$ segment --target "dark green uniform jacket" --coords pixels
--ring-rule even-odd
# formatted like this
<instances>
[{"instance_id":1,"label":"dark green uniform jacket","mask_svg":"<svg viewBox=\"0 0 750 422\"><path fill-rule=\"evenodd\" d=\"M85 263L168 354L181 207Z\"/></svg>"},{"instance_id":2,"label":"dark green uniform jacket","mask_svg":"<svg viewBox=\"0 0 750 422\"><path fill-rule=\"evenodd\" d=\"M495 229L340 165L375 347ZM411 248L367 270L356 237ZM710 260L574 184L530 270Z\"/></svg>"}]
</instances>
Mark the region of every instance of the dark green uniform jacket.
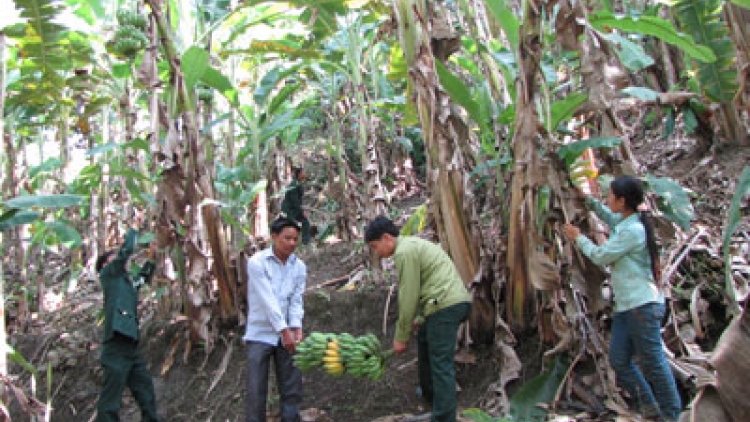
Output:
<instances>
[{"instance_id":1,"label":"dark green uniform jacket","mask_svg":"<svg viewBox=\"0 0 750 422\"><path fill-rule=\"evenodd\" d=\"M127 261L132 254L136 245L138 234L137 230L131 229L127 234L123 245L118 252L116 258L104 267L99 274L104 294L104 325L103 342L110 340L116 332L135 341L139 341L139 332L137 311L138 299L138 290L126 268ZM151 262L147 262L135 277L136 283L141 284L149 281L156 266Z\"/></svg>"},{"instance_id":2,"label":"dark green uniform jacket","mask_svg":"<svg viewBox=\"0 0 750 422\"><path fill-rule=\"evenodd\" d=\"M302 184L296 179L294 179L287 188L284 198L281 205L282 210L286 216L296 221L300 220L303 213L302 204L304 188Z\"/></svg>"}]
</instances>

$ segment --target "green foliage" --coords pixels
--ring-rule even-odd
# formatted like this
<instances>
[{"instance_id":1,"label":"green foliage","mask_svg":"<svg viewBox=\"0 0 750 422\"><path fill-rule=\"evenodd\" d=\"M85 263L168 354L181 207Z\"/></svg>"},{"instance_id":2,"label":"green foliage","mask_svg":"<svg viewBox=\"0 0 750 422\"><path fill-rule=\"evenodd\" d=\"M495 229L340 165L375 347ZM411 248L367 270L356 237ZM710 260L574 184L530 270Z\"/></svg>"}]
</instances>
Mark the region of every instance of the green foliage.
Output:
<instances>
[{"instance_id":1,"label":"green foliage","mask_svg":"<svg viewBox=\"0 0 750 422\"><path fill-rule=\"evenodd\" d=\"M0 344L0 353L6 354L11 361L17 364L25 370L35 376L37 375L37 371L33 364L32 364L27 360L16 350L9 344L5 343Z\"/></svg>"},{"instance_id":2,"label":"green foliage","mask_svg":"<svg viewBox=\"0 0 750 422\"><path fill-rule=\"evenodd\" d=\"M730 2L747 9L750 9L750 0L729 0Z\"/></svg>"},{"instance_id":3,"label":"green foliage","mask_svg":"<svg viewBox=\"0 0 750 422\"><path fill-rule=\"evenodd\" d=\"M562 100L556 101L551 105L549 121L544 122L547 129L551 131L557 130L559 125L564 121L570 119L578 108L588 100L588 95L583 93L572 93Z\"/></svg>"},{"instance_id":4,"label":"green foliage","mask_svg":"<svg viewBox=\"0 0 750 422\"><path fill-rule=\"evenodd\" d=\"M519 32L520 24L518 19L508 5L505 0L485 0L484 2L494 18L499 22L502 27L509 44L514 51L518 50L519 42Z\"/></svg>"},{"instance_id":5,"label":"green foliage","mask_svg":"<svg viewBox=\"0 0 750 422\"><path fill-rule=\"evenodd\" d=\"M536 405L540 403L548 403L553 400L556 392L563 380L569 364L566 359L560 355L556 355L551 367L527 382L514 394L510 401L510 415L517 420L527 422L540 422L545 420L547 412Z\"/></svg>"},{"instance_id":6,"label":"green foliage","mask_svg":"<svg viewBox=\"0 0 750 422\"><path fill-rule=\"evenodd\" d=\"M93 189L97 188L101 184L103 177L103 173L101 164L96 163L87 166L82 169L74 180L70 183L69 187L71 192L81 195L89 195Z\"/></svg>"},{"instance_id":7,"label":"green foliage","mask_svg":"<svg viewBox=\"0 0 750 422\"><path fill-rule=\"evenodd\" d=\"M727 215L722 241L722 252L724 256L725 266L725 280L727 292L731 298L735 298L735 290L733 285L730 247L731 238L737 229L742 219L741 207L744 198L750 194L750 167L746 166L739 178ZM732 304L733 309L737 306Z\"/></svg>"},{"instance_id":8,"label":"green foliage","mask_svg":"<svg viewBox=\"0 0 750 422\"><path fill-rule=\"evenodd\" d=\"M626 37L613 33L609 34L605 34L603 37L615 46L614 50L623 65L632 71L639 71L648 67L655 63L653 59L647 54L641 44L637 44Z\"/></svg>"},{"instance_id":9,"label":"green foliage","mask_svg":"<svg viewBox=\"0 0 750 422\"><path fill-rule=\"evenodd\" d=\"M564 161L566 167L570 167L577 158L581 156L586 149L591 148L611 148L619 145L623 141L619 138L615 137L602 137L600 138L592 138L575 142L561 147L559 148L558 153L559 158Z\"/></svg>"},{"instance_id":10,"label":"green foliage","mask_svg":"<svg viewBox=\"0 0 750 422\"><path fill-rule=\"evenodd\" d=\"M194 88L209 66L210 55L205 49L195 46L190 46L183 54L181 58L181 66L185 83L188 89Z\"/></svg>"},{"instance_id":11,"label":"green foliage","mask_svg":"<svg viewBox=\"0 0 750 422\"><path fill-rule=\"evenodd\" d=\"M505 80L505 83L508 88L508 93L511 98L515 98L516 96L515 81L518 75L518 65L516 59L516 55L512 52L502 47L498 41L493 41L489 46L492 56L499 67L502 74ZM515 111L511 111L509 115L513 116L515 115ZM513 107L512 103L509 107ZM506 124L508 122L502 122Z\"/></svg>"},{"instance_id":12,"label":"green foliage","mask_svg":"<svg viewBox=\"0 0 750 422\"><path fill-rule=\"evenodd\" d=\"M690 223L695 217L693 208L688 195L684 188L672 179L656 177L651 175L647 175L646 180L650 189L658 196L659 209L664 213L667 218L674 222L684 230L689 229Z\"/></svg>"},{"instance_id":13,"label":"green foliage","mask_svg":"<svg viewBox=\"0 0 750 422\"><path fill-rule=\"evenodd\" d=\"M278 66L273 68L263 75L258 84L253 94L253 100L256 105L260 107L264 107L283 80L300 72L301 65L288 66L290 67ZM275 105L274 111L278 109L278 105Z\"/></svg>"},{"instance_id":14,"label":"green foliage","mask_svg":"<svg viewBox=\"0 0 750 422\"><path fill-rule=\"evenodd\" d=\"M45 240L45 244L50 245L59 244L67 248L74 248L79 247L82 243L82 238L80 234L69 222L63 221L51 221L43 223L43 225L48 232ZM35 234L39 234L39 230L38 232Z\"/></svg>"},{"instance_id":15,"label":"green foliage","mask_svg":"<svg viewBox=\"0 0 750 422\"><path fill-rule=\"evenodd\" d=\"M52 157L47 159L41 164L37 166L34 166L29 169L29 178L33 179L37 177L38 175L52 172L62 167L62 163L59 158Z\"/></svg>"},{"instance_id":16,"label":"green foliage","mask_svg":"<svg viewBox=\"0 0 750 422\"><path fill-rule=\"evenodd\" d=\"M56 195L34 195L20 196L3 201L4 205L11 208L22 209L27 209L36 207L41 208L62 208L80 205L83 201L84 197L80 195L68 194L60 194Z\"/></svg>"},{"instance_id":17,"label":"green foliage","mask_svg":"<svg viewBox=\"0 0 750 422\"><path fill-rule=\"evenodd\" d=\"M52 72L69 68L69 61L60 42L67 32L66 28L59 23L58 17L64 10L64 4L54 0L15 0L14 2L22 18L28 19L20 47L24 58L31 61L44 73Z\"/></svg>"},{"instance_id":18,"label":"green foliage","mask_svg":"<svg viewBox=\"0 0 750 422\"><path fill-rule=\"evenodd\" d=\"M622 93L635 98L645 101L656 101L659 97L659 93L649 88L643 87L628 87L621 90Z\"/></svg>"},{"instance_id":19,"label":"green foliage","mask_svg":"<svg viewBox=\"0 0 750 422\"><path fill-rule=\"evenodd\" d=\"M74 58L79 56L71 48L70 32L59 21L59 15L64 11L64 4L54 0L16 0L15 4L20 13L20 17L26 20L26 24L19 24L7 29L6 33L18 41L18 65L20 72L18 79L8 86L8 97L6 105L8 109L19 108L30 108L30 115L47 115L53 119L54 115L51 111L65 104L63 101L50 101L50 98L60 99L60 93L65 89L65 79L60 71L70 70L74 65Z\"/></svg>"},{"instance_id":20,"label":"green foliage","mask_svg":"<svg viewBox=\"0 0 750 422\"><path fill-rule=\"evenodd\" d=\"M108 143L96 146L87 151L85 155L92 156L98 155L103 154L113 151L118 150L121 146L120 144L113 142L108 142Z\"/></svg>"},{"instance_id":21,"label":"green foliage","mask_svg":"<svg viewBox=\"0 0 750 422\"><path fill-rule=\"evenodd\" d=\"M389 58L389 62L388 79L393 81L408 80L408 67L402 50L400 44L394 44L390 51Z\"/></svg>"},{"instance_id":22,"label":"green foliage","mask_svg":"<svg viewBox=\"0 0 750 422\"><path fill-rule=\"evenodd\" d=\"M402 228L399 234L406 236L410 236L415 235L419 233L423 230L427 220L427 207L425 203L419 206L409 218Z\"/></svg>"},{"instance_id":23,"label":"green foliage","mask_svg":"<svg viewBox=\"0 0 750 422\"><path fill-rule=\"evenodd\" d=\"M10 209L2 214L0 217L0 231L8 230L8 229L25 224L28 224L38 220L41 216L40 212L15 209Z\"/></svg>"},{"instance_id":24,"label":"green foliage","mask_svg":"<svg viewBox=\"0 0 750 422\"><path fill-rule=\"evenodd\" d=\"M90 0L86 1L74 0L65 0L69 6L75 6L74 14L85 21L88 24L93 26L98 18L99 19L104 18L106 11L103 4L105 0Z\"/></svg>"},{"instance_id":25,"label":"green foliage","mask_svg":"<svg viewBox=\"0 0 750 422\"><path fill-rule=\"evenodd\" d=\"M470 420L474 422L512 422L515 421L511 418L495 418L489 415L485 412L480 409L474 408L470 408L465 410L461 414L461 416Z\"/></svg>"},{"instance_id":26,"label":"green foliage","mask_svg":"<svg viewBox=\"0 0 750 422\"><path fill-rule=\"evenodd\" d=\"M449 95L452 100L464 107L473 120L484 130L489 130L488 122L484 119L479 105L476 100L472 97L471 92L467 85L460 79L451 73L440 61L436 61L435 64L441 85Z\"/></svg>"},{"instance_id":27,"label":"green foliage","mask_svg":"<svg viewBox=\"0 0 750 422\"><path fill-rule=\"evenodd\" d=\"M724 253L727 255L729 244L732 236L742 220L741 208L744 197L750 194L750 167L746 166L743 170L740 176L734 193L732 198L730 207L728 211L723 237L722 237Z\"/></svg>"},{"instance_id":28,"label":"green foliage","mask_svg":"<svg viewBox=\"0 0 750 422\"><path fill-rule=\"evenodd\" d=\"M690 106L683 106L681 109L683 117L683 128L686 134L690 135L695 133L695 130L698 128L699 124L697 117L694 112Z\"/></svg>"},{"instance_id":29,"label":"green foliage","mask_svg":"<svg viewBox=\"0 0 750 422\"><path fill-rule=\"evenodd\" d=\"M329 0L325 1L313 0L271 0L270 2L279 3L288 3L303 10L299 17L299 22L306 22L310 24L313 37L316 39L321 39L326 37L335 32L338 28L338 23L337 16L345 14L348 10L345 0ZM270 1L268 0L250 0L244 3L249 6L253 6Z\"/></svg>"},{"instance_id":30,"label":"green foliage","mask_svg":"<svg viewBox=\"0 0 750 422\"><path fill-rule=\"evenodd\" d=\"M200 0L196 2L198 8L202 14L203 19L207 22L211 23L219 21L229 14L231 4L230 0Z\"/></svg>"},{"instance_id":31,"label":"green foliage","mask_svg":"<svg viewBox=\"0 0 750 422\"><path fill-rule=\"evenodd\" d=\"M671 22L655 16L616 16L610 12L600 11L589 14L589 23L598 30L604 32L608 32L610 27L624 31L653 36L677 47L690 56L695 59L704 62L711 62L716 60L716 57L710 48L697 44L695 40L688 35L680 33L675 29Z\"/></svg>"},{"instance_id":32,"label":"green foliage","mask_svg":"<svg viewBox=\"0 0 750 422\"><path fill-rule=\"evenodd\" d=\"M194 89L198 82L202 82L209 87L215 89L223 95L233 106L238 106L238 94L236 89L228 78L219 71L212 67L209 62L210 55L205 49L195 46L191 46L183 55L181 59L181 68L183 72L188 89Z\"/></svg>"},{"instance_id":33,"label":"green foliage","mask_svg":"<svg viewBox=\"0 0 750 422\"><path fill-rule=\"evenodd\" d=\"M737 91L737 73L734 63L736 56L736 51L730 38L725 24L722 19L722 2L718 0L678 0L673 6L674 13L681 28L688 33L698 42L708 46L717 59L710 62L703 62L693 64L697 69L697 79L701 87L702 93L711 101L721 103L731 102Z\"/></svg>"}]
</instances>

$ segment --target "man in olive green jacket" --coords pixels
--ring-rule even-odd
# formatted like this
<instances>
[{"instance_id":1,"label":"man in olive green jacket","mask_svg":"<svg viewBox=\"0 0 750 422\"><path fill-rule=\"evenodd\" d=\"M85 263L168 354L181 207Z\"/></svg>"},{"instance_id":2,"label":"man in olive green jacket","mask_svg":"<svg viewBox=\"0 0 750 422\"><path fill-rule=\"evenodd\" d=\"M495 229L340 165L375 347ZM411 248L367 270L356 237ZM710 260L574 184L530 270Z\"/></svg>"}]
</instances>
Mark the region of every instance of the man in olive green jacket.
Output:
<instances>
[{"instance_id":1,"label":"man in olive green jacket","mask_svg":"<svg viewBox=\"0 0 750 422\"><path fill-rule=\"evenodd\" d=\"M302 205L304 192L304 186L302 182L307 178L303 168L299 167L295 167L292 171L293 180L285 190L285 195L281 205L281 209L285 216L295 221L301 225L301 239L303 244L308 244L311 239L311 231L310 222L306 215Z\"/></svg>"},{"instance_id":2,"label":"man in olive green jacket","mask_svg":"<svg viewBox=\"0 0 750 422\"><path fill-rule=\"evenodd\" d=\"M369 224L365 231L365 241L381 259L393 256L399 277L398 298L399 314L393 346L396 355L404 352L414 326L419 325L417 337L419 379L423 397L432 404L432 422L455 422L457 409L454 358L459 324L469 316L471 298L453 262L440 246L420 238L405 236L399 238L399 232L392 221L385 217L378 217ZM422 324L415 323L424 319Z\"/></svg>"},{"instance_id":3,"label":"man in olive green jacket","mask_svg":"<svg viewBox=\"0 0 750 422\"><path fill-rule=\"evenodd\" d=\"M144 360L138 350L139 332L139 324L137 311L138 299L138 288L145 282L149 282L155 268L153 261L146 262L139 272L133 277L129 274L127 263L137 244L138 230L132 229L127 233L123 246L117 251L108 251L97 259L96 267L104 293L104 317L103 346L100 360L104 369L104 383L100 396L97 409L97 422L118 422L122 396L126 386L130 389L141 410L143 422L158 422L154 389L152 380ZM153 259L156 244L152 243L148 251L149 259Z\"/></svg>"}]
</instances>

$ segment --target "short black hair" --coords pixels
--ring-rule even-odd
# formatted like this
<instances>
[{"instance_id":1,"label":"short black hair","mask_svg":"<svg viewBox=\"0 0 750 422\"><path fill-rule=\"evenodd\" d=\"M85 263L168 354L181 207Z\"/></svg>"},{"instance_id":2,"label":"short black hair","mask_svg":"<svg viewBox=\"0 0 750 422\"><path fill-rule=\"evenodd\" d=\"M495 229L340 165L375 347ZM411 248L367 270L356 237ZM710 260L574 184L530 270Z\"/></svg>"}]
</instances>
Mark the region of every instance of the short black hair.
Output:
<instances>
[{"instance_id":1,"label":"short black hair","mask_svg":"<svg viewBox=\"0 0 750 422\"><path fill-rule=\"evenodd\" d=\"M380 240L384 234L389 234L394 237L399 237L399 229L395 225L392 220L384 216L378 216L368 224L365 230L365 241L367 242Z\"/></svg>"},{"instance_id":2,"label":"short black hair","mask_svg":"<svg viewBox=\"0 0 750 422\"><path fill-rule=\"evenodd\" d=\"M295 228L299 233L301 230L301 226L294 220L290 218L282 216L273 221L270 227L271 234L278 234L282 232L285 228L290 227Z\"/></svg>"},{"instance_id":3,"label":"short black hair","mask_svg":"<svg viewBox=\"0 0 750 422\"><path fill-rule=\"evenodd\" d=\"M304 171L303 167L293 167L292 170L292 174L295 179L299 179L300 176Z\"/></svg>"},{"instance_id":4,"label":"short black hair","mask_svg":"<svg viewBox=\"0 0 750 422\"><path fill-rule=\"evenodd\" d=\"M108 250L99 256L96 261L95 268L97 273L101 272L102 269L106 264L108 260L115 252L114 250Z\"/></svg>"}]
</instances>

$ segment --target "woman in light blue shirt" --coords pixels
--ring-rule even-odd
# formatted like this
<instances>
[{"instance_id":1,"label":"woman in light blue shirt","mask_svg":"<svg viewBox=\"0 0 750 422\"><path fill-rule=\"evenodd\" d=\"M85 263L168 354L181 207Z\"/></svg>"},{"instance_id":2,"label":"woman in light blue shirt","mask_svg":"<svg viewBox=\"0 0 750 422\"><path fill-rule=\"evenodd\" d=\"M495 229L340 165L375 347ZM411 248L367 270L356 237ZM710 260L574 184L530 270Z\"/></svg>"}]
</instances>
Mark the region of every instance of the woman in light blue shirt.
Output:
<instances>
[{"instance_id":1,"label":"woman in light blue shirt","mask_svg":"<svg viewBox=\"0 0 750 422\"><path fill-rule=\"evenodd\" d=\"M612 229L608 241L599 247L581 233L578 227L568 224L563 227L564 236L576 243L579 249L597 265L609 265L611 269L611 283L615 302L609 354L610 362L616 374L619 383L635 402L638 411L649 417L660 417L668 421L677 421L681 410L681 400L662 345L660 323L665 313L664 299L661 290L659 254L655 239L653 227L647 214L637 212L644 199L644 191L639 179L629 176L622 176L611 182L606 207L594 198L586 197L586 203ZM639 366L634 365L634 356L639 356Z\"/></svg>"}]
</instances>

